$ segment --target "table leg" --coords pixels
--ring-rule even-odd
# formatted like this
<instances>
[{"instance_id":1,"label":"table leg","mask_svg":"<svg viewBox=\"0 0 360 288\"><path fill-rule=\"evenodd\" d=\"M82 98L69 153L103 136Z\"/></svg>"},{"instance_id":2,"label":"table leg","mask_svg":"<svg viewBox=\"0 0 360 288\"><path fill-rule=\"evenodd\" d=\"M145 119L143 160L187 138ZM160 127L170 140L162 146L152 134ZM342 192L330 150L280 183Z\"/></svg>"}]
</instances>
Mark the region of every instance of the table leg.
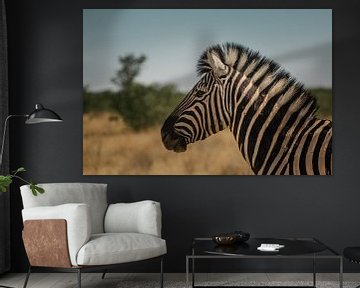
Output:
<instances>
[{"instance_id":1,"label":"table leg","mask_svg":"<svg viewBox=\"0 0 360 288\"><path fill-rule=\"evenodd\" d=\"M193 245L192 253L192 257L193 255L192 260L192 287L194 288L195 286L195 259L194 254L195 256L195 250Z\"/></svg>"},{"instance_id":2,"label":"table leg","mask_svg":"<svg viewBox=\"0 0 360 288\"><path fill-rule=\"evenodd\" d=\"M343 288L343 257L340 257L340 266L339 281L339 287L342 288Z\"/></svg>"},{"instance_id":3,"label":"table leg","mask_svg":"<svg viewBox=\"0 0 360 288\"><path fill-rule=\"evenodd\" d=\"M195 286L195 258L192 258L192 287L194 288Z\"/></svg>"},{"instance_id":4,"label":"table leg","mask_svg":"<svg viewBox=\"0 0 360 288\"><path fill-rule=\"evenodd\" d=\"M187 255L186 257L186 288L190 287L189 286L189 259Z\"/></svg>"},{"instance_id":5,"label":"table leg","mask_svg":"<svg viewBox=\"0 0 360 288\"><path fill-rule=\"evenodd\" d=\"M316 257L314 253L313 260L313 286L316 287Z\"/></svg>"}]
</instances>

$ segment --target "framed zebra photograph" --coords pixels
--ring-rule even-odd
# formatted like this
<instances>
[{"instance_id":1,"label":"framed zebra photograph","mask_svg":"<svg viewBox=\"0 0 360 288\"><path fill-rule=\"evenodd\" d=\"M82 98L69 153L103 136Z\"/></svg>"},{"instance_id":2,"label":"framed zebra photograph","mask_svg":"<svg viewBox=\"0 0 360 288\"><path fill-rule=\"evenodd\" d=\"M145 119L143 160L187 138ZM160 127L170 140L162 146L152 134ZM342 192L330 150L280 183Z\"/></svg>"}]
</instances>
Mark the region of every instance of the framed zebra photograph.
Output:
<instances>
[{"instance_id":1,"label":"framed zebra photograph","mask_svg":"<svg viewBox=\"0 0 360 288\"><path fill-rule=\"evenodd\" d=\"M332 9L83 9L83 175L332 175Z\"/></svg>"}]
</instances>

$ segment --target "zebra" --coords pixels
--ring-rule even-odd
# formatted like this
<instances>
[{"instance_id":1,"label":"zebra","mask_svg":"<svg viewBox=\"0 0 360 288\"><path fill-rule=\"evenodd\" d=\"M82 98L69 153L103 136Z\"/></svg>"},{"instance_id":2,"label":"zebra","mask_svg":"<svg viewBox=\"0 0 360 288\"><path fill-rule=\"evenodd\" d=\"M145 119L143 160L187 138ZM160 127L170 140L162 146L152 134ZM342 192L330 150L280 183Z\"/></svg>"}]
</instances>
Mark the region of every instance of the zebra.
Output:
<instances>
[{"instance_id":1,"label":"zebra","mask_svg":"<svg viewBox=\"0 0 360 288\"><path fill-rule=\"evenodd\" d=\"M244 46L232 43L221 45L211 46L203 53L198 62L197 69L200 79L165 121L161 129L162 141L166 149L178 152L185 152L189 144L206 138L228 127L232 133L245 160L256 175L332 175L332 122L328 120L318 119L315 114L318 108L316 100L303 86L275 62Z\"/></svg>"}]
</instances>

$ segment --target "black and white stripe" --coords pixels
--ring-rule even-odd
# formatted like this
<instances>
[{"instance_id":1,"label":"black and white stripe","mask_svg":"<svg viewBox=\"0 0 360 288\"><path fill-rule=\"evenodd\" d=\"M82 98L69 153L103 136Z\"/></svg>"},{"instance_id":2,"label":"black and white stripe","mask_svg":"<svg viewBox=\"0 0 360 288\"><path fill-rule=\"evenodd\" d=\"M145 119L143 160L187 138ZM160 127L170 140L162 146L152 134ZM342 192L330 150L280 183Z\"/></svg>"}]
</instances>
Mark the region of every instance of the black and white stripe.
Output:
<instances>
[{"instance_id":1,"label":"black and white stripe","mask_svg":"<svg viewBox=\"0 0 360 288\"><path fill-rule=\"evenodd\" d=\"M255 174L324 175L332 174L332 121L318 119L314 116L317 109L316 99L276 63L240 45L227 44L223 46L212 46L204 52L198 63L198 72L202 77L165 122L162 131L163 142L166 148L179 152L185 151L188 144L201 140L227 127L233 133L242 154L251 167Z\"/></svg>"}]
</instances>

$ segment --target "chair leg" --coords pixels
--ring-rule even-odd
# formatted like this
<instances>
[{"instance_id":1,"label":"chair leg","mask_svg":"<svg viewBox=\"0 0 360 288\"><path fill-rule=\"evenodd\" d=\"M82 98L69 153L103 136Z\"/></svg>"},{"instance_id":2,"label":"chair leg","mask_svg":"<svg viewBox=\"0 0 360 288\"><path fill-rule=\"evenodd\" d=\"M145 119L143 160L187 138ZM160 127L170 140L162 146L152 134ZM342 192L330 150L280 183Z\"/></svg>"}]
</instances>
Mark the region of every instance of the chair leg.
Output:
<instances>
[{"instance_id":1,"label":"chair leg","mask_svg":"<svg viewBox=\"0 0 360 288\"><path fill-rule=\"evenodd\" d=\"M23 287L24 288L28 287L27 286L28 281L31 273L31 265L30 265L27 273Z\"/></svg>"},{"instance_id":2,"label":"chair leg","mask_svg":"<svg viewBox=\"0 0 360 288\"><path fill-rule=\"evenodd\" d=\"M81 269L77 269L77 276L78 288L81 288Z\"/></svg>"},{"instance_id":3,"label":"chair leg","mask_svg":"<svg viewBox=\"0 0 360 288\"><path fill-rule=\"evenodd\" d=\"M102 275L101 279L104 279L107 272L107 270L104 270L103 274Z\"/></svg>"},{"instance_id":4,"label":"chair leg","mask_svg":"<svg viewBox=\"0 0 360 288\"><path fill-rule=\"evenodd\" d=\"M163 282L164 282L163 267L163 257L161 257L160 264L160 287L163 288L164 286Z\"/></svg>"}]
</instances>

